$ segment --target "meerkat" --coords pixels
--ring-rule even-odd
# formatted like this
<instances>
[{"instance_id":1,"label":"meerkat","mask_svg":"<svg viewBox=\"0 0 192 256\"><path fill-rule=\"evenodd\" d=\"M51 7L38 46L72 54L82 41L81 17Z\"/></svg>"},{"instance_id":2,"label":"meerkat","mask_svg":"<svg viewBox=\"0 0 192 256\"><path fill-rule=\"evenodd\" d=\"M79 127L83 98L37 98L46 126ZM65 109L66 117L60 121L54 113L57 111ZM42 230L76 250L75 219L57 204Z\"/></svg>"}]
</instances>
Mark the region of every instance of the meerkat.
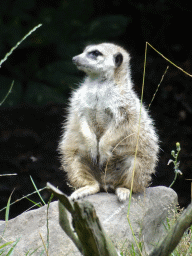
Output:
<instances>
[{"instance_id":1,"label":"meerkat","mask_svg":"<svg viewBox=\"0 0 192 256\"><path fill-rule=\"evenodd\" d=\"M82 54L75 56L72 60L79 70L84 71L86 75L85 79L80 85L72 94L69 105L67 118L64 124L64 131L59 146L62 167L67 174L69 182L76 190L69 196L73 201L98 192L102 189L103 191L114 190L119 200L124 201L129 198L132 180L133 177L132 192L135 193L142 192L149 184L151 180L151 175L155 172L155 168L158 158L158 139L154 127L153 122L144 106L141 107L141 103L139 98L133 89L133 85L130 70L130 56L128 52L121 47L111 43L104 43L96 45L90 45L86 47ZM136 144L137 146L137 155L136 152Z\"/></svg>"}]
</instances>

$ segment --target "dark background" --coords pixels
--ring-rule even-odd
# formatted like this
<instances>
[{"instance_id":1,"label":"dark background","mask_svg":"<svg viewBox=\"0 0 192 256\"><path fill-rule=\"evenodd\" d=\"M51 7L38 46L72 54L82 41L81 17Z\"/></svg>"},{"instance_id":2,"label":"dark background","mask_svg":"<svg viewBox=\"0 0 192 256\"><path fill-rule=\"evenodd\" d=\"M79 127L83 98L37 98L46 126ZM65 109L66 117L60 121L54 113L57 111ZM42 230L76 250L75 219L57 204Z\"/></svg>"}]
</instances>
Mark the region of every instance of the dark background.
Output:
<instances>
[{"instance_id":1,"label":"dark background","mask_svg":"<svg viewBox=\"0 0 192 256\"><path fill-rule=\"evenodd\" d=\"M59 169L60 165L57 150L58 141L61 134L61 127L64 120L66 104L72 88L76 87L83 76L72 63L72 57L80 53L87 44L105 42L114 42L126 48L132 56L131 62L133 79L137 93L141 95L145 49L147 41L169 59L192 75L192 40L190 35L192 20L191 4L181 0L171 1L167 0L151 1L130 1L116 0L110 1L76 0L57 0L53 1L27 0L8 0L1 1L0 14L0 60L4 58L5 54L25 35L35 26L41 23L44 24L34 32L17 48L0 69L0 103L9 89L13 80L15 81L12 92L0 108L0 174L7 174L18 173L14 176L0 177L0 209L6 206L8 198L13 190L11 202L21 198L35 190L30 179L31 175L37 187L44 188L48 180L69 195L71 189L66 185L64 173ZM178 194L180 206L185 208L190 202L190 182L185 179L192 179L192 131L191 127L192 111L192 78L184 74L169 63L148 46L144 96L145 106L149 105L167 66L170 66L150 107L150 113L154 119L160 139L161 152L156 174L153 178L152 186L161 185L169 186L173 180L174 176L173 164L167 165L169 159L177 141L181 143L180 164L180 169L183 173L176 181L173 188ZM30 201L24 199L10 207L10 218L14 217L33 205ZM46 202L51 195L44 189L41 194ZM39 197L34 195L29 198L39 203ZM5 211L0 211L0 218L4 219Z\"/></svg>"}]
</instances>

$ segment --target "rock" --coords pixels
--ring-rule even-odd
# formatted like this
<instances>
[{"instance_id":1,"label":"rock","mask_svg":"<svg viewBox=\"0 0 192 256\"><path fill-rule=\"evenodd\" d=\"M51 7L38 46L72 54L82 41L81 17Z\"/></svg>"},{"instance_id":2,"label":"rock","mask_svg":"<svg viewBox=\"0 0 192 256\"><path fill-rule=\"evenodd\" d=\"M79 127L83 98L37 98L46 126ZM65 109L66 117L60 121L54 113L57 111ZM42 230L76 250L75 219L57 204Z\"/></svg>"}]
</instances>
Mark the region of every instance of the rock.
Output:
<instances>
[{"instance_id":1,"label":"rock","mask_svg":"<svg viewBox=\"0 0 192 256\"><path fill-rule=\"evenodd\" d=\"M47 233L49 229L49 255L53 256L68 255L81 255L71 240L66 235L59 225L58 218L58 206L57 202L52 202L49 207L48 212L48 227L47 224L47 205L43 206L42 208L24 213L13 219L9 220L6 227L5 222L0 222L0 234L3 238L0 243L1 244L10 241L16 241L19 237L20 239L14 250L13 256L25 255L30 250L31 254L36 248L37 250L32 256L46 255L46 253L40 254L44 249L43 243L40 236L42 236L44 243L47 244ZM158 242L165 235L166 231L165 223L167 217L175 207L177 203L177 194L170 188L161 186L155 187L147 188L144 194L136 194L132 196L129 218L137 240L144 242L142 253L145 255L149 253ZM117 199L116 195L109 193L100 193L85 198L94 205L97 215L105 230L118 249L122 250L122 245L124 250L134 241L127 218L128 201L124 203L120 203Z\"/></svg>"}]
</instances>

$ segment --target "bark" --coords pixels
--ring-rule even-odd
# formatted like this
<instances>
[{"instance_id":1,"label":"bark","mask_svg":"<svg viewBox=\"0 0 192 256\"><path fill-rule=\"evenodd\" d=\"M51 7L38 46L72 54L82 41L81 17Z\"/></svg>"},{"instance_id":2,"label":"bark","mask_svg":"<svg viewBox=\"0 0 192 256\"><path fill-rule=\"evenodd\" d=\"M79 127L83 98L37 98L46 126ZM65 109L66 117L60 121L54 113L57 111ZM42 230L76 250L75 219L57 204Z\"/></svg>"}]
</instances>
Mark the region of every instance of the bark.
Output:
<instances>
[{"instance_id":1,"label":"bark","mask_svg":"<svg viewBox=\"0 0 192 256\"><path fill-rule=\"evenodd\" d=\"M114 245L103 229L99 220L97 216L93 205L87 201L79 202L71 202L61 191L57 189L49 183L46 184L48 188L59 200L59 222L62 228L65 232L72 240L83 255L88 256L92 255L97 256L116 256L118 255ZM67 214L66 209L71 213L72 217L72 222L74 230L73 232Z\"/></svg>"}]
</instances>

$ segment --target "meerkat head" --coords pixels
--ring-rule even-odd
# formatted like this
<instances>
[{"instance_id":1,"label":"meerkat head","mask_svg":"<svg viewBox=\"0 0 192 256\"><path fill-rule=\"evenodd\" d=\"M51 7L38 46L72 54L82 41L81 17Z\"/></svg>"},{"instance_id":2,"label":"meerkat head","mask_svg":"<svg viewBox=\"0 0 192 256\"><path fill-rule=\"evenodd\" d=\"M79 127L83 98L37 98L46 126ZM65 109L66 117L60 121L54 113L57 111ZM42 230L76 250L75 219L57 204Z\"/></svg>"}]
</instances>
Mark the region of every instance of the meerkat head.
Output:
<instances>
[{"instance_id":1,"label":"meerkat head","mask_svg":"<svg viewBox=\"0 0 192 256\"><path fill-rule=\"evenodd\" d=\"M84 71L88 76L96 78L98 77L107 78L114 78L114 74L117 73L117 70L122 70L122 68L128 68L128 63L130 58L129 55L123 48L113 44L109 43L101 43L103 44L94 45L90 45L86 47L82 54L76 56L72 59L75 64L76 64L78 69Z\"/></svg>"}]
</instances>

